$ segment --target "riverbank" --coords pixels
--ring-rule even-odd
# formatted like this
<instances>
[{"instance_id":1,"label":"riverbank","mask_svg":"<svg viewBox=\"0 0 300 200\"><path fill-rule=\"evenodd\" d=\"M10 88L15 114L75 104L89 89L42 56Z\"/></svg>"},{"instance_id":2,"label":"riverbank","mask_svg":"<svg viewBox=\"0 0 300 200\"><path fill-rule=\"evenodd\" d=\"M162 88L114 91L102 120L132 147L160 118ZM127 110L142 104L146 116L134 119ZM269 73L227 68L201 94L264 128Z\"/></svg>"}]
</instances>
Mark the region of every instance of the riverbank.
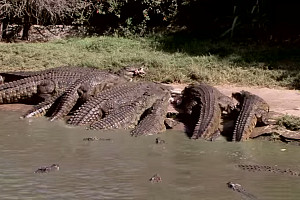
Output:
<instances>
[{"instance_id":1,"label":"riverbank","mask_svg":"<svg viewBox=\"0 0 300 200\"><path fill-rule=\"evenodd\" d=\"M264 88L254 87L241 87L226 85L221 86L216 86L221 92L230 97L232 92L237 92L243 90L245 90L255 94L263 98L270 106L270 122L275 124L279 117L286 115L300 117L300 95L299 91L295 90L277 89ZM265 127L257 127L253 133L252 132L252 137L256 137L264 133L270 133L275 132L284 136L294 138L300 139L300 131L291 131L284 129L278 129L277 126L267 126ZM18 104L4 104L0 106L0 111L2 110L19 112L20 115L31 109L32 109L32 105ZM177 92L181 92L187 84L169 84L167 85L172 86L173 90ZM181 123L174 127L175 130L184 131L185 129L184 125ZM234 125L234 120L225 122L227 123L220 126L221 130L225 125L230 127ZM177 112L170 104L169 108L169 112Z\"/></svg>"}]
</instances>

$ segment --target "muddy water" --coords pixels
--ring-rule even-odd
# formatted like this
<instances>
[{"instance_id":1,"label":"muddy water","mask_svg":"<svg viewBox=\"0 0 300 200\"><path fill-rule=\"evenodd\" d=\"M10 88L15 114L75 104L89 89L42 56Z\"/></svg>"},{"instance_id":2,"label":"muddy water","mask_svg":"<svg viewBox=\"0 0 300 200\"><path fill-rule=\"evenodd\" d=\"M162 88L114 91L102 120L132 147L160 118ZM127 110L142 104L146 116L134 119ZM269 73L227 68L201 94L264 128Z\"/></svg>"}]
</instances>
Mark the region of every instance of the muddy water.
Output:
<instances>
[{"instance_id":1,"label":"muddy water","mask_svg":"<svg viewBox=\"0 0 300 200\"><path fill-rule=\"evenodd\" d=\"M83 128L69 128L62 122L49 122L43 118L35 119L31 121L19 119L20 113L16 112L0 111L0 200L13 199L31 200L54 199L121 199L192 200L196 199L215 200L234 200L247 199L242 195L227 188L226 183L230 181L241 184L246 191L253 194L261 199L280 200L300 199L300 177L260 172L261 173L245 172L234 166L243 163L252 164L275 165L300 171L300 148L296 146L260 141L252 141L241 143L231 143L220 140L215 142L195 141L188 140L182 132L168 131L160 136L166 140L166 144L156 145L154 136L131 138L127 132L110 132L88 131ZM50 165L54 163L60 164L60 170L46 174L33 174L34 170L43 165ZM113 142L107 141L86 142L81 139L89 136L94 136L113 139ZM156 173L160 174L163 182L153 184L148 180Z\"/></svg>"}]
</instances>

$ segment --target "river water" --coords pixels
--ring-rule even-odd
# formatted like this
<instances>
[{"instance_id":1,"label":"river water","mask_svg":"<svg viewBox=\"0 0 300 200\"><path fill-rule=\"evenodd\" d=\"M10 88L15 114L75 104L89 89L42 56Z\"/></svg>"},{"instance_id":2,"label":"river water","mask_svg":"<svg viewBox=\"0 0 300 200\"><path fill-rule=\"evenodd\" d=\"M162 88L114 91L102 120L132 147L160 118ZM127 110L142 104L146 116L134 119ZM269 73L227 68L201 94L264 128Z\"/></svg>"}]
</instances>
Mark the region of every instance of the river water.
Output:
<instances>
[{"instance_id":1,"label":"river water","mask_svg":"<svg viewBox=\"0 0 300 200\"><path fill-rule=\"evenodd\" d=\"M124 131L104 132L86 130L82 127L69 127L62 121L50 122L43 118L28 120L19 119L20 113L16 112L0 111L0 200L12 200L19 199L23 200L64 199L68 200L99 199L116 199L195 200L233 200L248 199L244 195L227 188L226 182L230 181L241 184L245 190L261 199L282 200L300 199L300 177L264 172L248 172L237 168L236 164L256 164L277 166L283 168L289 168L300 171L300 147L265 141L251 141L240 143L233 143L220 140L213 142L208 142L200 140L190 140L180 131L167 131L159 136L167 142L163 144L155 144L156 136L138 137L130 137L128 132ZM50 165L54 163L60 164L60 170L43 174L37 174L33 173L39 166ZM81 139L90 136L96 136L102 138L110 138L114 141L98 141L88 142ZM162 183L152 183L148 180L157 172L162 178Z\"/></svg>"}]
</instances>

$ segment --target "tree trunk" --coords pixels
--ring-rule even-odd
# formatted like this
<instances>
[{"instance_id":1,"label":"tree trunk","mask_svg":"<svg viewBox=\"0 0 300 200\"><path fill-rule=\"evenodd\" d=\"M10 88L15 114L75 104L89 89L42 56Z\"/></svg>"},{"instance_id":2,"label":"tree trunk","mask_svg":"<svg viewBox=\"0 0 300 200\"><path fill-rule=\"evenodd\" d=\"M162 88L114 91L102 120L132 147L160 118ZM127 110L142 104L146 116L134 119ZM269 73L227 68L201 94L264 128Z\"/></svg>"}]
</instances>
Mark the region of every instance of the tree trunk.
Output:
<instances>
[{"instance_id":1,"label":"tree trunk","mask_svg":"<svg viewBox=\"0 0 300 200\"><path fill-rule=\"evenodd\" d=\"M1 19L0 24L0 41L2 41L3 31L3 21Z\"/></svg>"},{"instance_id":2,"label":"tree trunk","mask_svg":"<svg viewBox=\"0 0 300 200\"><path fill-rule=\"evenodd\" d=\"M27 14L24 18L24 24L22 36L22 40L28 40L29 38L29 32L31 25L30 18Z\"/></svg>"},{"instance_id":3,"label":"tree trunk","mask_svg":"<svg viewBox=\"0 0 300 200\"><path fill-rule=\"evenodd\" d=\"M8 20L6 18L2 18L0 21L0 41L2 41L6 36L6 31L8 24Z\"/></svg>"}]
</instances>

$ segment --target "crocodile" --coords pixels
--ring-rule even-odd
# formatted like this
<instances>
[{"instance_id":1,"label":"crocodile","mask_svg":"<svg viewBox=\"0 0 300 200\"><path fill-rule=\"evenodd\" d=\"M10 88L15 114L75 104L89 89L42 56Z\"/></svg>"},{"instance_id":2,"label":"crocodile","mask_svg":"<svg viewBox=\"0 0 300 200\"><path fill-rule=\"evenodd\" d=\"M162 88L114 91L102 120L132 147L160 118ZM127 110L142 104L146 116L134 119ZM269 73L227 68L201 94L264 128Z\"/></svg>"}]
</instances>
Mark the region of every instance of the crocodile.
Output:
<instances>
[{"instance_id":1,"label":"crocodile","mask_svg":"<svg viewBox=\"0 0 300 200\"><path fill-rule=\"evenodd\" d=\"M89 73L93 71L97 71L98 70L97 68L87 67L82 67L66 65L64 66L62 66L48 69L37 71L22 71L8 72L4 72L0 73L0 75L5 82L11 82L19 80L25 78L40 75L44 75L50 73L70 72L77 73Z\"/></svg>"},{"instance_id":2,"label":"crocodile","mask_svg":"<svg viewBox=\"0 0 300 200\"><path fill-rule=\"evenodd\" d=\"M159 137L158 136L155 140L156 145L157 144L161 144L165 143L165 140L164 140Z\"/></svg>"},{"instance_id":3,"label":"crocodile","mask_svg":"<svg viewBox=\"0 0 300 200\"><path fill-rule=\"evenodd\" d=\"M219 134L219 126L221 118L222 111L227 111L229 114L235 107L235 106L231 98L226 96L219 91L215 88L209 85L205 84L191 84L184 89L182 93L182 98L180 102L179 101L179 106L184 107L185 112L189 115L198 119L194 128L193 133L191 137L193 139L203 138L209 140L213 140L214 136Z\"/></svg>"},{"instance_id":4,"label":"crocodile","mask_svg":"<svg viewBox=\"0 0 300 200\"><path fill-rule=\"evenodd\" d=\"M0 85L0 103L14 103L19 102L22 100L31 98L37 94L44 99L48 98L57 93L66 89L71 83L80 78L83 74L72 72L63 71L63 72L48 73L44 74L27 77L16 81L4 83L5 84Z\"/></svg>"},{"instance_id":5,"label":"crocodile","mask_svg":"<svg viewBox=\"0 0 300 200\"><path fill-rule=\"evenodd\" d=\"M133 136L148 135L152 135L160 133L166 130L166 126L164 122L165 119L168 111L169 100L171 96L170 97L170 92L166 92L164 96L163 97L156 100L156 101L150 109L150 110L147 114L131 132L132 137Z\"/></svg>"},{"instance_id":6,"label":"crocodile","mask_svg":"<svg viewBox=\"0 0 300 200\"><path fill-rule=\"evenodd\" d=\"M268 118L269 106L266 101L265 101L261 98L258 96L247 91L240 91L242 92L237 92L232 94L232 97L236 99L239 103L238 108L240 111L238 115L237 119L235 123L235 127L233 132L232 141L243 141L248 140L254 128L258 122L262 124L267 125L268 123Z\"/></svg>"},{"instance_id":7,"label":"crocodile","mask_svg":"<svg viewBox=\"0 0 300 200\"><path fill-rule=\"evenodd\" d=\"M227 182L227 186L233 190L238 192L251 199L259 199L259 198L252 194L247 192L240 184L231 182Z\"/></svg>"},{"instance_id":8,"label":"crocodile","mask_svg":"<svg viewBox=\"0 0 300 200\"><path fill-rule=\"evenodd\" d=\"M67 66L62 67L54 68L46 70L34 72L14 72L23 78L11 82L7 82L0 85L0 103L13 103L18 102L23 99L27 99L31 98L35 94L40 94L38 95L45 99L62 90L64 91L65 89L77 80L84 76L88 74L95 74L99 73L114 74L109 70L101 70L94 68L81 67ZM124 76L129 76L130 78L136 74L142 77L145 73L143 68L136 68L129 66L117 71L116 75L122 74ZM22 76L19 74L23 74Z\"/></svg>"},{"instance_id":9,"label":"crocodile","mask_svg":"<svg viewBox=\"0 0 300 200\"><path fill-rule=\"evenodd\" d=\"M68 124L77 126L80 125L89 125L94 122L108 115L112 110L135 100L140 96L142 96L145 92L150 90L153 88L157 87L157 84L148 82L131 82L120 85L118 85L110 89L105 90L98 95L92 98L85 103L77 109L72 117L68 120Z\"/></svg>"},{"instance_id":10,"label":"crocodile","mask_svg":"<svg viewBox=\"0 0 300 200\"><path fill-rule=\"evenodd\" d=\"M42 116L47 113L51 120L59 119L67 115L74 106L78 100L80 103L84 102L93 96L99 93L103 90L111 87L117 84L129 81L135 76L142 76L146 73L142 69L129 67L125 67L114 74L110 72L106 71L98 70L97 71L93 70L91 72L85 71L84 76L80 77L71 83L65 90L61 90L54 95L43 102L37 105L31 110L24 114L22 117L26 118L36 116ZM50 108L51 112L47 112ZM122 77L119 76L122 75Z\"/></svg>"},{"instance_id":11,"label":"crocodile","mask_svg":"<svg viewBox=\"0 0 300 200\"><path fill-rule=\"evenodd\" d=\"M255 165L239 164L238 167L244 170L246 170L252 172L256 172L263 171L267 172L278 173L290 175L295 176L300 176L300 172L295 171L290 169L283 169L275 167L264 165Z\"/></svg>"},{"instance_id":12,"label":"crocodile","mask_svg":"<svg viewBox=\"0 0 300 200\"><path fill-rule=\"evenodd\" d=\"M110 138L105 138L91 137L86 137L88 138L83 138L83 141L114 141Z\"/></svg>"},{"instance_id":13,"label":"crocodile","mask_svg":"<svg viewBox=\"0 0 300 200\"><path fill-rule=\"evenodd\" d=\"M95 130L102 130L119 129L123 129L134 128L138 123L142 114L154 104L158 99L162 98L162 94L157 93L157 92L150 91L146 91L144 94L133 101L131 101L124 105L112 110L108 115L101 119L95 122L90 125L90 129Z\"/></svg>"},{"instance_id":14,"label":"crocodile","mask_svg":"<svg viewBox=\"0 0 300 200\"><path fill-rule=\"evenodd\" d=\"M53 164L50 166L44 166L39 168L35 171L33 172L36 173L47 173L52 171L56 171L59 170L59 165L57 164Z\"/></svg>"}]
</instances>

